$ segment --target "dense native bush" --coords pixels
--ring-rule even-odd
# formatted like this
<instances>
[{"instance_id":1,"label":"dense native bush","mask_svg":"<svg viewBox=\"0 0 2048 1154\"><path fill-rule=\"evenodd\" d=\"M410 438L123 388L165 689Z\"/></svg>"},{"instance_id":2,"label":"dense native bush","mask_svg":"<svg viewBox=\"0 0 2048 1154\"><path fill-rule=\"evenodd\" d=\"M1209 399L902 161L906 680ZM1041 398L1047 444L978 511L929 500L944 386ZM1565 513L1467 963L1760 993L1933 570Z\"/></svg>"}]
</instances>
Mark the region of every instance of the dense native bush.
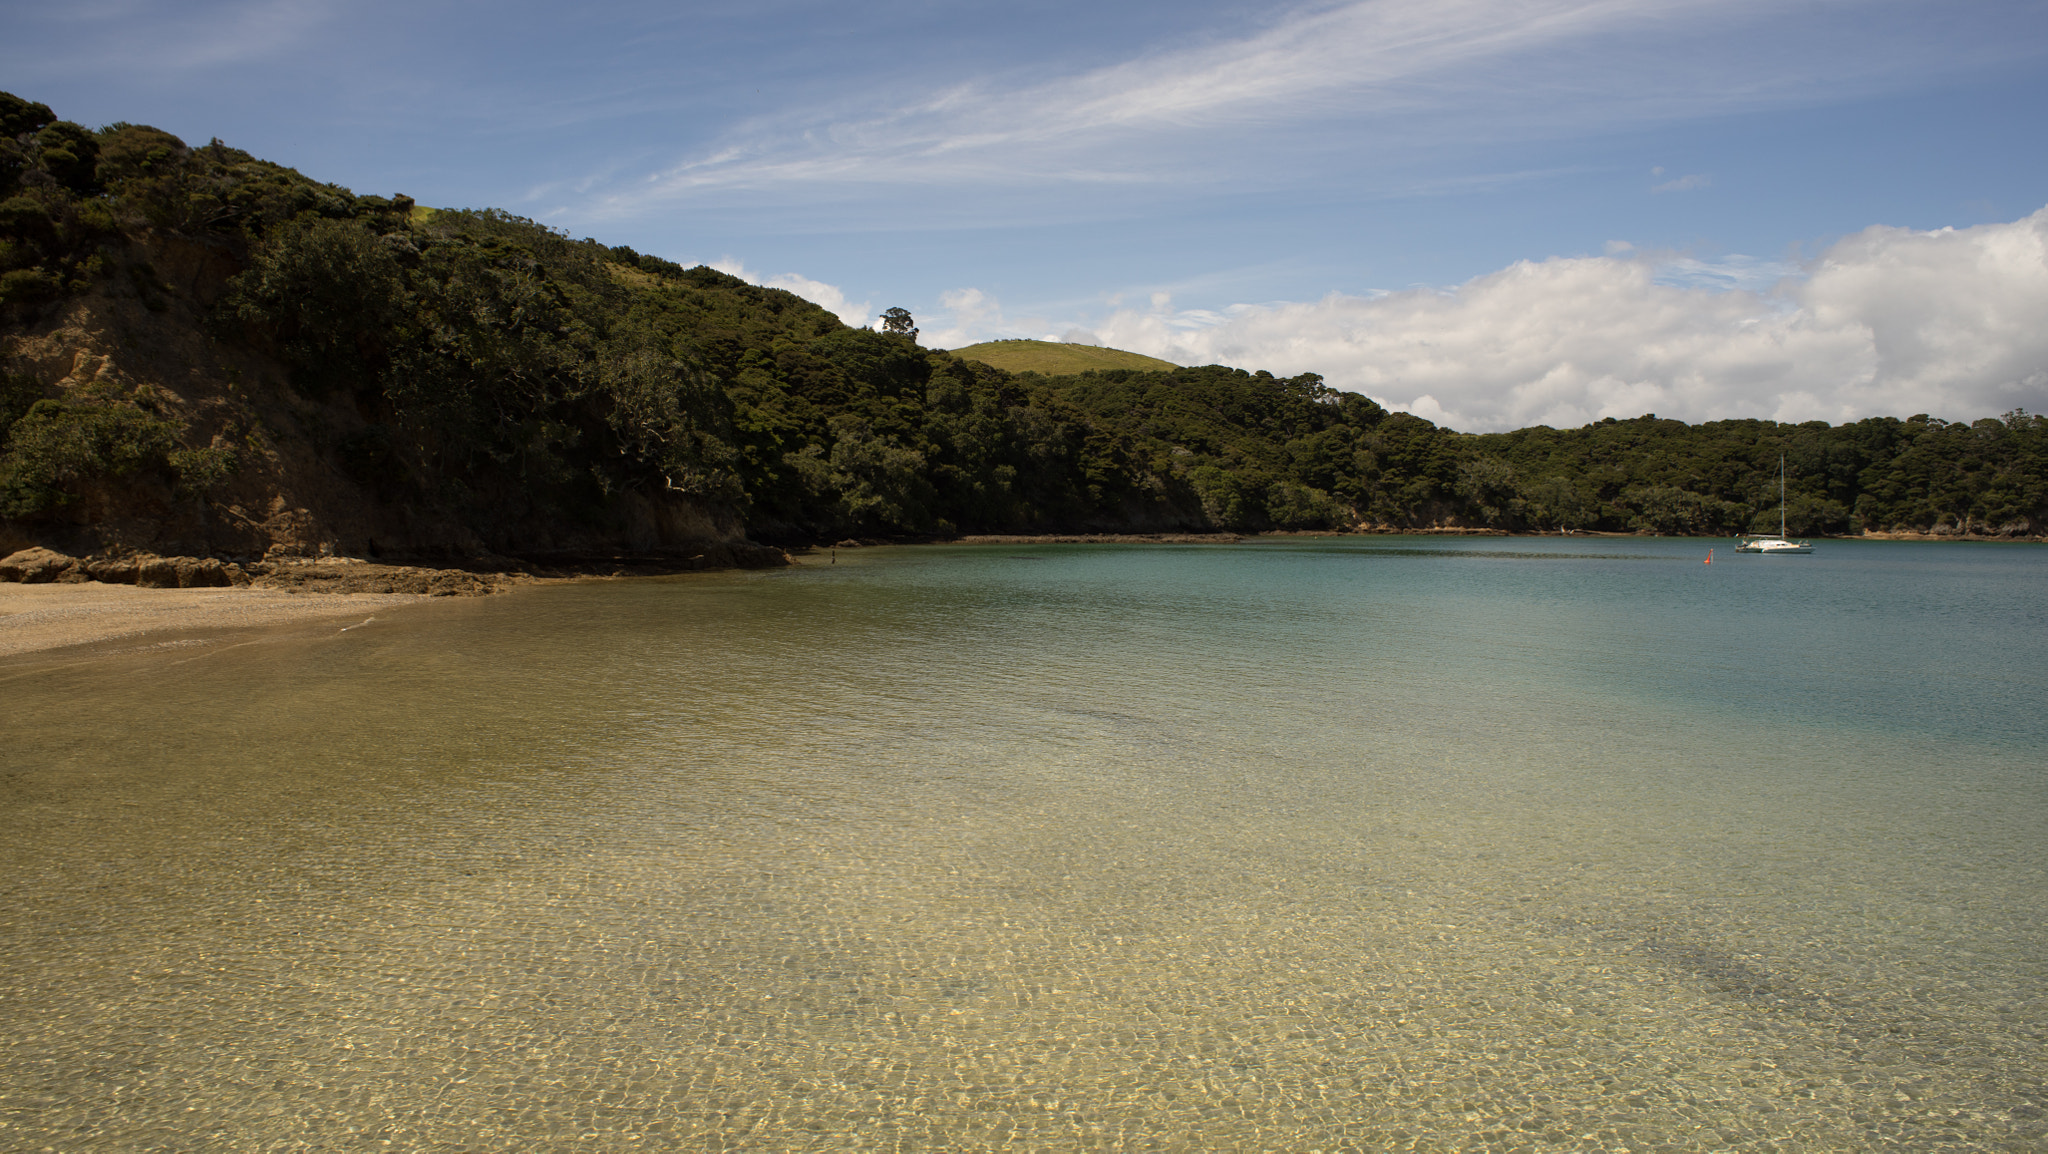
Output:
<instances>
[{"instance_id":1,"label":"dense native bush","mask_svg":"<svg viewBox=\"0 0 2048 1154\"><path fill-rule=\"evenodd\" d=\"M110 401L39 399L7 427L4 444L0 444L0 516L25 517L44 512L67 502L79 485L170 467L179 427L132 404Z\"/></svg>"}]
</instances>

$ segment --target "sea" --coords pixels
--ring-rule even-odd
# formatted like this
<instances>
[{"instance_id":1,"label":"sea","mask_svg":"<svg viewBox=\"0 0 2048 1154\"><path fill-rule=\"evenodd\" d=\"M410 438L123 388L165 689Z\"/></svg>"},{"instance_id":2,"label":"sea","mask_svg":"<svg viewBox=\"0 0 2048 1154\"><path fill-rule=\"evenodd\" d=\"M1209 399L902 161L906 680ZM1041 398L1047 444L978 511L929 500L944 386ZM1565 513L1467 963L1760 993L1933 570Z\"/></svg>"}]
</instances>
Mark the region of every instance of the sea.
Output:
<instances>
[{"instance_id":1,"label":"sea","mask_svg":"<svg viewBox=\"0 0 2048 1154\"><path fill-rule=\"evenodd\" d=\"M1810 557L1735 555L1728 540L1370 536L1187 544L914 545L812 552L788 570L577 582L379 610L364 622L140 637L0 662L0 1150L1111 1150L1772 1151L2048 1149L2048 547L1823 540Z\"/></svg>"}]
</instances>

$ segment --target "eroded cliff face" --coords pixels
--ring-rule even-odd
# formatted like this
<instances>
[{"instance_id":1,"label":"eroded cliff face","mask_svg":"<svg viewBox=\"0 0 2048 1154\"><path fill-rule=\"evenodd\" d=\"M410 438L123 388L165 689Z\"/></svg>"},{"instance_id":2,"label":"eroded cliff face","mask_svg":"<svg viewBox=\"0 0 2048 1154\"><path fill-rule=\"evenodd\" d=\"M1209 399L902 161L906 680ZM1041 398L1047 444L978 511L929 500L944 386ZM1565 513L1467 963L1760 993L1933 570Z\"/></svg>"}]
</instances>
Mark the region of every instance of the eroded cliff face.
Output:
<instances>
[{"instance_id":1,"label":"eroded cliff face","mask_svg":"<svg viewBox=\"0 0 2048 1154\"><path fill-rule=\"evenodd\" d=\"M219 336L215 308L240 264L233 250L177 238L152 238L126 246L127 277L101 277L90 292L51 304L0 340L0 367L17 391L82 412L112 414L167 438L161 462L69 480L62 499L30 514L0 519L0 557L36 545L70 556L358 557L402 561L472 561L506 557L573 559L581 554L690 555L710 546L743 544L744 527L732 513L676 493L617 492L598 515L581 521L519 509L517 494L507 492L503 516L470 521L416 486L398 483L401 467L391 454L389 413L364 412L355 400L307 397L294 389L284 366L239 342ZM119 446L59 445L73 454L114 453Z\"/></svg>"}]
</instances>

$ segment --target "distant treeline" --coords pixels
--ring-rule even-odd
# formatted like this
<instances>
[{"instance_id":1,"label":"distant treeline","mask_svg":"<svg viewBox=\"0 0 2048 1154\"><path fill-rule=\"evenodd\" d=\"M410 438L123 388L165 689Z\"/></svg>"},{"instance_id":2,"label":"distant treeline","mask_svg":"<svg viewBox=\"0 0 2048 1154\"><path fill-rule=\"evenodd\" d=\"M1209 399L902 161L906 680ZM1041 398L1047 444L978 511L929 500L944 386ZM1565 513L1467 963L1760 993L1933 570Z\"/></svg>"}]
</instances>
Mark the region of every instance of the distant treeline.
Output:
<instances>
[{"instance_id":1,"label":"distant treeline","mask_svg":"<svg viewBox=\"0 0 2048 1154\"><path fill-rule=\"evenodd\" d=\"M911 338L852 328L794 295L562 233L498 211L436 211L320 183L217 142L194 149L162 130L120 123L95 131L55 119L47 108L0 94L0 307L10 374L0 381L0 517L31 526L106 514L109 500L218 501L253 457L303 447L379 506L457 520L506 553L570 527L619 524L627 495L722 509L768 541L991 531L1347 528L1361 524L1722 534L1777 525L1779 455L1784 455L1793 533L1930 530L2039 535L2048 519L2048 420L2021 412L1960 425L1922 415L1837 426L1745 420L1692 425L1647 416L1571 429L1464 435L1329 388L1315 375L1284 378L1220 367L1059 375L1013 374L918 347ZM219 382L222 417L200 423L151 393L22 372L15 352L82 298L120 301L278 367L277 378ZM175 290L154 264L173 254L201 271ZM307 418L288 425L267 416L263 396L288 397Z\"/></svg>"}]
</instances>

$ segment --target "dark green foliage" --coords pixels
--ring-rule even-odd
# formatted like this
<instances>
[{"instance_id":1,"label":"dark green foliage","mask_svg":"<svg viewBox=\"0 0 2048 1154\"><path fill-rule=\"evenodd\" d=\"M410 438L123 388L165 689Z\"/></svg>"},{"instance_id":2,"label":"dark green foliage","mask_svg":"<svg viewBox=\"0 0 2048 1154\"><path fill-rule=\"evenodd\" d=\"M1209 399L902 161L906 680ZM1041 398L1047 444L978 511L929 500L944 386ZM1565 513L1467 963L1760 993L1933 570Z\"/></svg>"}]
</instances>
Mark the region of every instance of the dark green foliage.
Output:
<instances>
[{"instance_id":1,"label":"dark green foliage","mask_svg":"<svg viewBox=\"0 0 2048 1154\"><path fill-rule=\"evenodd\" d=\"M392 334L411 310L397 256L380 236L345 222L315 218L282 226L241 277L226 312L262 333L294 372L294 383L304 392L319 396L335 391L380 390Z\"/></svg>"},{"instance_id":2,"label":"dark green foliage","mask_svg":"<svg viewBox=\"0 0 2048 1154\"><path fill-rule=\"evenodd\" d=\"M55 116L46 105L28 102L10 93L0 92L0 198L11 194L34 161L33 138L37 132L55 120Z\"/></svg>"},{"instance_id":3,"label":"dark green foliage","mask_svg":"<svg viewBox=\"0 0 2048 1154\"><path fill-rule=\"evenodd\" d=\"M153 127L121 123L106 127L100 135L97 173L102 180L112 185L127 186L137 181L176 175L191 153L181 138Z\"/></svg>"},{"instance_id":4,"label":"dark green foliage","mask_svg":"<svg viewBox=\"0 0 2048 1154\"><path fill-rule=\"evenodd\" d=\"M1169 491L1188 491L1202 515L1194 522L1243 531L1271 528L1318 529L1346 527L1358 518L1352 509L1376 497L1377 454L1386 448L1385 411L1365 398L1333 391L1314 373L1288 379L1214 366L1159 372L1112 370L1046 381L1061 400L1127 437L1130 452ZM1101 492L1126 466L1106 470L1091 491Z\"/></svg>"},{"instance_id":5,"label":"dark green foliage","mask_svg":"<svg viewBox=\"0 0 2048 1154\"><path fill-rule=\"evenodd\" d=\"M37 131L35 139L40 167L60 186L73 193L88 194L96 190L97 184L98 143L91 131L71 122L56 121Z\"/></svg>"},{"instance_id":6,"label":"dark green foliage","mask_svg":"<svg viewBox=\"0 0 2048 1154\"><path fill-rule=\"evenodd\" d=\"M52 299L61 293L61 284L39 267L0 272L0 305L31 305Z\"/></svg>"},{"instance_id":7,"label":"dark green foliage","mask_svg":"<svg viewBox=\"0 0 2048 1154\"><path fill-rule=\"evenodd\" d=\"M40 399L9 426L4 445L0 445L0 516L29 517L65 503L80 484L130 476L140 471L168 466L170 454L176 449L178 427L130 403L84 399Z\"/></svg>"},{"instance_id":8,"label":"dark green foliage","mask_svg":"<svg viewBox=\"0 0 2048 1154\"><path fill-rule=\"evenodd\" d=\"M117 265L131 225L175 215L163 209L163 202L180 200L165 183L179 181L192 156L174 136L146 127L118 124L98 134L73 123L51 119L46 109L0 92L0 130L20 129L0 138L0 306L11 317L33 316L38 306L84 291ZM163 292L151 273L151 290L140 294L156 308L164 304Z\"/></svg>"},{"instance_id":9,"label":"dark green foliage","mask_svg":"<svg viewBox=\"0 0 2048 1154\"><path fill-rule=\"evenodd\" d=\"M46 392L42 385L32 377L21 374L0 374L0 445L4 445L9 431L14 423L28 412L35 402L44 398Z\"/></svg>"},{"instance_id":10,"label":"dark green foliage","mask_svg":"<svg viewBox=\"0 0 2048 1154\"><path fill-rule=\"evenodd\" d=\"M174 483L177 492L201 497L233 476L241 463L235 449L225 446L182 447L182 425L157 413L145 390L132 393L97 384L57 397L31 376L8 374L0 377L0 517L30 518L67 505L83 488L147 476Z\"/></svg>"},{"instance_id":11,"label":"dark green foliage","mask_svg":"<svg viewBox=\"0 0 2048 1154\"><path fill-rule=\"evenodd\" d=\"M50 205L40 198L27 195L16 195L0 203L0 234L31 243L46 243L56 237L56 225Z\"/></svg>"},{"instance_id":12,"label":"dark green foliage","mask_svg":"<svg viewBox=\"0 0 2048 1154\"><path fill-rule=\"evenodd\" d=\"M26 189L0 202L0 306L15 306L16 312L84 288L89 279L104 263L95 263L91 244L107 223L105 206L75 203L53 187Z\"/></svg>"},{"instance_id":13,"label":"dark green foliage","mask_svg":"<svg viewBox=\"0 0 2048 1154\"><path fill-rule=\"evenodd\" d=\"M2048 420L2017 410L2001 419L1956 426L1922 415L1906 420L1874 418L1832 428L1822 421L1791 425L1749 419L1692 425L1647 416L1630 421L1607 420L1575 430L1536 428L1456 439L1543 479L1524 489L1523 525L1719 535L1779 529L1778 466L1781 453L1786 463L1786 527L1794 534L1854 533L1869 529L1935 529L2035 533L2048 521Z\"/></svg>"},{"instance_id":14,"label":"dark green foliage","mask_svg":"<svg viewBox=\"0 0 2048 1154\"><path fill-rule=\"evenodd\" d=\"M0 92L0 136L13 137L36 132L57 119L48 105L29 102L11 93Z\"/></svg>"},{"instance_id":15,"label":"dark green foliage","mask_svg":"<svg viewBox=\"0 0 2048 1154\"><path fill-rule=\"evenodd\" d=\"M179 490L189 496L203 496L220 486L236 473L240 465L239 455L232 446L212 445L207 447L174 449L166 454L166 462L177 477Z\"/></svg>"}]
</instances>

